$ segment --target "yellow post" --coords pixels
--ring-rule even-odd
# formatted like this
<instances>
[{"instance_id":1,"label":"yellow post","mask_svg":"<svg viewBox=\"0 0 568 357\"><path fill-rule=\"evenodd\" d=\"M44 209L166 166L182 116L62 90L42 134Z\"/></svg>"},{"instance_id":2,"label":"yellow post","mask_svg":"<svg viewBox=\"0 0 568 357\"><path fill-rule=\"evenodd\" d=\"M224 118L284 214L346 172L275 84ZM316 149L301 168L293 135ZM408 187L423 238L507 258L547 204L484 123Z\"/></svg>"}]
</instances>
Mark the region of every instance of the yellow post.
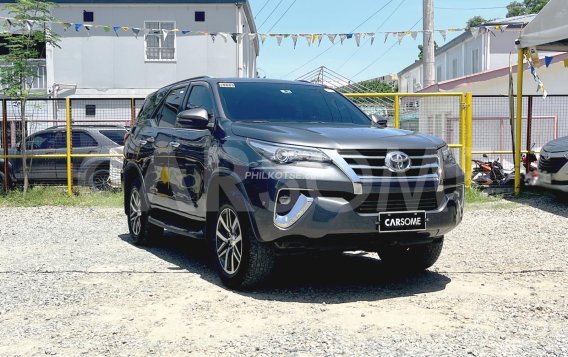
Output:
<instances>
[{"instance_id":1,"label":"yellow post","mask_svg":"<svg viewBox=\"0 0 568 357\"><path fill-rule=\"evenodd\" d=\"M524 54L524 49L519 49L518 54L518 67L517 90L517 108L515 130L515 187L514 191L516 195L520 194L521 188L521 175L520 171L521 161L521 149L522 133L523 95Z\"/></svg>"},{"instance_id":2,"label":"yellow post","mask_svg":"<svg viewBox=\"0 0 568 357\"><path fill-rule=\"evenodd\" d=\"M460 97L460 146L461 144L460 151L460 165L465 171L466 161L465 147L466 131L466 112L467 108L466 95L462 94Z\"/></svg>"},{"instance_id":3,"label":"yellow post","mask_svg":"<svg viewBox=\"0 0 568 357\"><path fill-rule=\"evenodd\" d=\"M473 125L473 97L472 93L466 93L466 102L465 139L465 164L464 168L465 178L465 183L467 189L471 188L472 168L472 145Z\"/></svg>"},{"instance_id":4,"label":"yellow post","mask_svg":"<svg viewBox=\"0 0 568 357\"><path fill-rule=\"evenodd\" d=\"M67 163L67 177L68 193L70 196L73 194L72 179L72 140L71 121L72 117L71 112L71 102L70 98L66 98L66 131Z\"/></svg>"},{"instance_id":5,"label":"yellow post","mask_svg":"<svg viewBox=\"0 0 568 357\"><path fill-rule=\"evenodd\" d=\"M400 128L400 97L398 94L394 96L394 125L396 129Z\"/></svg>"}]
</instances>

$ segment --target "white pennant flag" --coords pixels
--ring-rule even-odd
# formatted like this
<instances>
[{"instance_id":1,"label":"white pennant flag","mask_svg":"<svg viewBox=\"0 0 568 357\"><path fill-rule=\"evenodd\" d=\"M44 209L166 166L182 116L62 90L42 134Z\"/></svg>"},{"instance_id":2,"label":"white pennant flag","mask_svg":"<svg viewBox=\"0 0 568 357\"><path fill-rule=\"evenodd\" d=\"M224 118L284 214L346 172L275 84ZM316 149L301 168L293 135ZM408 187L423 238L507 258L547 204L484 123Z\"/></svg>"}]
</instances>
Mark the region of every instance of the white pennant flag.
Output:
<instances>
[{"instance_id":1,"label":"white pennant flag","mask_svg":"<svg viewBox=\"0 0 568 357\"><path fill-rule=\"evenodd\" d=\"M261 34L259 35L262 43L263 45L266 40L267 36L266 34L265 34Z\"/></svg>"},{"instance_id":2,"label":"white pennant flag","mask_svg":"<svg viewBox=\"0 0 568 357\"><path fill-rule=\"evenodd\" d=\"M294 46L294 50L296 48L298 37L300 35L294 34L291 35L293 42Z\"/></svg>"},{"instance_id":3,"label":"white pennant flag","mask_svg":"<svg viewBox=\"0 0 568 357\"><path fill-rule=\"evenodd\" d=\"M319 35L318 40L318 47L321 46L322 38L323 40L323 35Z\"/></svg>"},{"instance_id":4,"label":"white pennant flag","mask_svg":"<svg viewBox=\"0 0 568 357\"><path fill-rule=\"evenodd\" d=\"M360 42L362 37L362 33L356 33L354 34L355 38L355 40L358 48L360 46Z\"/></svg>"},{"instance_id":5,"label":"white pennant flag","mask_svg":"<svg viewBox=\"0 0 568 357\"><path fill-rule=\"evenodd\" d=\"M283 40L283 35L276 35L277 42L278 46L281 46L281 44Z\"/></svg>"},{"instance_id":6,"label":"white pennant flag","mask_svg":"<svg viewBox=\"0 0 568 357\"><path fill-rule=\"evenodd\" d=\"M26 20L25 22L27 30L30 31L32 30L34 22L33 20Z\"/></svg>"},{"instance_id":7,"label":"white pennant flag","mask_svg":"<svg viewBox=\"0 0 568 357\"><path fill-rule=\"evenodd\" d=\"M444 40L445 42L446 40L446 34L447 36L446 30L441 30L439 31Z\"/></svg>"},{"instance_id":8,"label":"white pennant flag","mask_svg":"<svg viewBox=\"0 0 568 357\"><path fill-rule=\"evenodd\" d=\"M412 31L411 34L412 39L415 40L416 40L418 33L416 31Z\"/></svg>"},{"instance_id":9,"label":"white pennant flag","mask_svg":"<svg viewBox=\"0 0 568 357\"><path fill-rule=\"evenodd\" d=\"M217 35L216 33L215 33L210 33L211 38L214 43Z\"/></svg>"},{"instance_id":10,"label":"white pennant flag","mask_svg":"<svg viewBox=\"0 0 568 357\"><path fill-rule=\"evenodd\" d=\"M327 36L329 40L332 44L335 44L335 40L337 36L337 34L328 34Z\"/></svg>"},{"instance_id":11,"label":"white pennant flag","mask_svg":"<svg viewBox=\"0 0 568 357\"><path fill-rule=\"evenodd\" d=\"M385 33L384 42L385 44L387 42L389 35L389 33Z\"/></svg>"},{"instance_id":12,"label":"white pennant flag","mask_svg":"<svg viewBox=\"0 0 568 357\"><path fill-rule=\"evenodd\" d=\"M303 34L305 35L302 35L307 41L309 47L311 47L313 35L307 34Z\"/></svg>"},{"instance_id":13,"label":"white pennant flag","mask_svg":"<svg viewBox=\"0 0 568 357\"><path fill-rule=\"evenodd\" d=\"M248 36L250 40L255 40L257 38L257 34L253 33L249 33Z\"/></svg>"},{"instance_id":14,"label":"white pennant flag","mask_svg":"<svg viewBox=\"0 0 568 357\"><path fill-rule=\"evenodd\" d=\"M339 35L342 46L344 41L347 37L347 36L346 34L341 34Z\"/></svg>"},{"instance_id":15,"label":"white pennant flag","mask_svg":"<svg viewBox=\"0 0 568 357\"><path fill-rule=\"evenodd\" d=\"M400 45L402 41L406 34L405 32L399 32L398 35L398 41L399 45Z\"/></svg>"},{"instance_id":16,"label":"white pennant flag","mask_svg":"<svg viewBox=\"0 0 568 357\"><path fill-rule=\"evenodd\" d=\"M229 42L228 41L228 37L227 33L224 33L221 32L217 34L223 38L225 43Z\"/></svg>"},{"instance_id":17,"label":"white pennant flag","mask_svg":"<svg viewBox=\"0 0 568 357\"><path fill-rule=\"evenodd\" d=\"M480 28L478 27L474 27L470 28L471 33L473 37L473 38L477 38L479 36L480 32Z\"/></svg>"},{"instance_id":18,"label":"white pennant flag","mask_svg":"<svg viewBox=\"0 0 568 357\"><path fill-rule=\"evenodd\" d=\"M366 36L369 37L370 37L371 41L371 46L373 45L375 38L375 33L367 33Z\"/></svg>"},{"instance_id":19,"label":"white pennant flag","mask_svg":"<svg viewBox=\"0 0 568 357\"><path fill-rule=\"evenodd\" d=\"M162 29L163 41L167 41L166 40L169 34L168 30L164 29Z\"/></svg>"}]
</instances>

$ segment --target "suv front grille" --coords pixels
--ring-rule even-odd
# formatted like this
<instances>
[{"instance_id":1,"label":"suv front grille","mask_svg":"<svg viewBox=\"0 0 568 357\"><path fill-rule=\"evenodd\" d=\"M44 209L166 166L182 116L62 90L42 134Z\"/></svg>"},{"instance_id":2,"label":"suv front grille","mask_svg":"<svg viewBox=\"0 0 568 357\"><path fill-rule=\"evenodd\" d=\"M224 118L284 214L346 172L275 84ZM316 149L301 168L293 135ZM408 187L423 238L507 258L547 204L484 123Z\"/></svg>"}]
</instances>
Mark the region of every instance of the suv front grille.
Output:
<instances>
[{"instance_id":1,"label":"suv front grille","mask_svg":"<svg viewBox=\"0 0 568 357\"><path fill-rule=\"evenodd\" d=\"M438 179L439 159L438 154L436 150L425 150L399 150L409 156L411 160L411 166L409 170L403 173L396 173L389 170L385 164L385 158L389 151L387 150L340 150L339 153L355 173L363 180L371 180L384 177L405 178L421 178Z\"/></svg>"},{"instance_id":2,"label":"suv front grille","mask_svg":"<svg viewBox=\"0 0 568 357\"><path fill-rule=\"evenodd\" d=\"M437 192L418 192L414 193L393 193L371 194L364 198L363 202L352 201L352 205L357 213L369 214L381 212L393 212L412 211L416 210L421 211L427 211L436 210L438 206Z\"/></svg>"},{"instance_id":3,"label":"suv front grille","mask_svg":"<svg viewBox=\"0 0 568 357\"><path fill-rule=\"evenodd\" d=\"M539 163L539 170L542 171L549 173L554 174L560 171L561 168L568 163L568 159L564 158L551 158L547 159L542 155L541 155Z\"/></svg>"}]
</instances>

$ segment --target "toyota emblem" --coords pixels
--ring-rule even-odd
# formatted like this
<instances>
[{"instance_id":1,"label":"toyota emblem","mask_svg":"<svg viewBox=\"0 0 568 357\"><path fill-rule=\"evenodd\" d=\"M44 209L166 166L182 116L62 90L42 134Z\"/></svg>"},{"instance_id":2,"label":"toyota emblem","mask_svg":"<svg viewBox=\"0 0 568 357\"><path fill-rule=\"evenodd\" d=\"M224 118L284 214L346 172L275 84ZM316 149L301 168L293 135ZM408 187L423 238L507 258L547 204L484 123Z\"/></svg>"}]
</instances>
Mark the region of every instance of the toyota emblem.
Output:
<instances>
[{"instance_id":1,"label":"toyota emblem","mask_svg":"<svg viewBox=\"0 0 568 357\"><path fill-rule=\"evenodd\" d=\"M385 158L385 164L388 169L393 172L398 173L402 173L408 171L411 167L411 161L410 157L406 154L402 152L398 151L394 151L388 153Z\"/></svg>"}]
</instances>

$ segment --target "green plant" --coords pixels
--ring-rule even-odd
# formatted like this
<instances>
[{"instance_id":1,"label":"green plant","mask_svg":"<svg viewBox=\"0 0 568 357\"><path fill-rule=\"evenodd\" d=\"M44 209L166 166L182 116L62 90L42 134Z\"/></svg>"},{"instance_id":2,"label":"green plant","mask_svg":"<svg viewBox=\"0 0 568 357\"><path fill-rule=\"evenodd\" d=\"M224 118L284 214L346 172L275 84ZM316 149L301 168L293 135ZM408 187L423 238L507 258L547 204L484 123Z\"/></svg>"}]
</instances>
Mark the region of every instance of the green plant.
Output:
<instances>
[{"instance_id":1,"label":"green plant","mask_svg":"<svg viewBox=\"0 0 568 357\"><path fill-rule=\"evenodd\" d=\"M15 100L19 103L19 112L22 130L22 137L21 148L23 157L22 164L24 175L24 193L28 191L29 181L29 172L26 141L27 131L27 121L26 106L28 98L32 95L31 90L33 81L38 77L37 66L31 61L45 56L41 49L50 46L58 47L59 37L50 29L50 24L56 20L50 15L55 3L40 0L17 0L13 3L9 3L4 6L10 19L6 21L4 31L0 32L0 38L8 53L0 56L0 88L4 95Z\"/></svg>"}]
</instances>

